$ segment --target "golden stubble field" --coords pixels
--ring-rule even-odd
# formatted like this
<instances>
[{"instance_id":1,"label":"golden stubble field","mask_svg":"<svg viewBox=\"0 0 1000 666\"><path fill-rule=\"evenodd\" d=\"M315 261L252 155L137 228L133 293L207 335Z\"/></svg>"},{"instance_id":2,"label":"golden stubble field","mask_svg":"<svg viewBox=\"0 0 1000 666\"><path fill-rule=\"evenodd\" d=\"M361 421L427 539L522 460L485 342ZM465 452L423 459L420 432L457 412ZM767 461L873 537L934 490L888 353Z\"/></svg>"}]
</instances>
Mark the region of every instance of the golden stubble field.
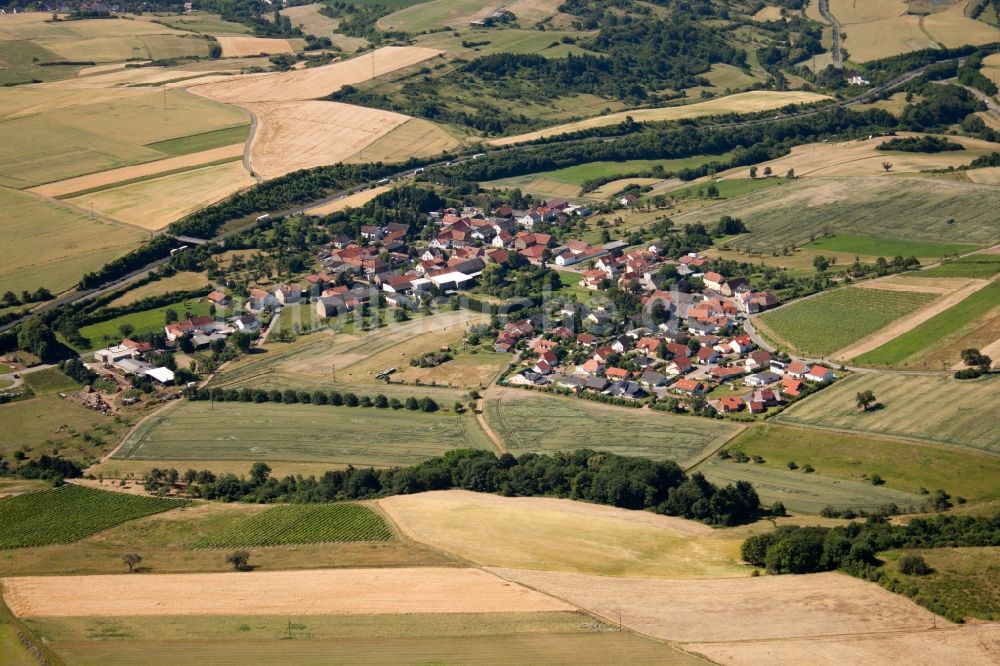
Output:
<instances>
[{"instance_id":1,"label":"golden stubble field","mask_svg":"<svg viewBox=\"0 0 1000 666\"><path fill-rule=\"evenodd\" d=\"M289 54L294 54L295 50L286 39L264 38L239 35L216 35L215 38L222 48L222 57L242 57L262 55Z\"/></svg>"},{"instance_id":2,"label":"golden stubble field","mask_svg":"<svg viewBox=\"0 0 1000 666\"><path fill-rule=\"evenodd\" d=\"M20 617L152 616L161 615L230 615L237 612L255 615L286 615L360 614L545 612L576 610L570 604L475 569L415 567L409 568L337 569L295 571L239 572L209 574L56 576L6 578L2 582L6 604Z\"/></svg>"},{"instance_id":3,"label":"golden stubble field","mask_svg":"<svg viewBox=\"0 0 1000 666\"><path fill-rule=\"evenodd\" d=\"M490 140L488 143L495 146L505 146L576 131L617 124L625 121L626 117L631 117L637 122L664 121L732 113L749 113L779 108L791 104L809 103L829 99L824 95L801 91L751 91L687 105L626 111L619 112L509 137Z\"/></svg>"}]
</instances>

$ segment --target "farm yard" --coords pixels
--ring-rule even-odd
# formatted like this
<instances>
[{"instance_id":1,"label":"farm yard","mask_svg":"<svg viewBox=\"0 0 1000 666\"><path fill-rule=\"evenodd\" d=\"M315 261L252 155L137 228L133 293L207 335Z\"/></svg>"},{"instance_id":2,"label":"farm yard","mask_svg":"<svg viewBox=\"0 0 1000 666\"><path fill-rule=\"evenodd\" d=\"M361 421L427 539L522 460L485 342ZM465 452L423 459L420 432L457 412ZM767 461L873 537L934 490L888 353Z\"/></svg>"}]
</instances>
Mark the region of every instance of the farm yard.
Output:
<instances>
[{"instance_id":1,"label":"farm yard","mask_svg":"<svg viewBox=\"0 0 1000 666\"><path fill-rule=\"evenodd\" d=\"M798 468L793 474L828 485L827 479L850 481L869 486L868 494L874 499L880 495L877 491L889 488L909 494L911 499L920 493L921 488L929 490L942 489L973 502L988 501L1000 498L1000 490L995 481L1000 473L1000 460L988 455L873 436L799 428L770 423L751 426L733 440L728 447L730 451L741 451L750 456L759 455L765 459L761 465L731 464L737 471L732 474L748 479L761 469L788 472L788 462L795 462ZM884 485L872 486L871 479L875 474L882 478ZM710 478L712 469L720 466L712 461L712 465L702 469ZM816 472L806 475L800 470L810 464ZM754 479L755 488L761 493L762 486ZM837 502L829 501L829 505L837 506Z\"/></svg>"},{"instance_id":2,"label":"farm yard","mask_svg":"<svg viewBox=\"0 0 1000 666\"><path fill-rule=\"evenodd\" d=\"M0 283L7 289L17 292L45 287L55 294L75 286L82 274L96 269L108 261L139 246L148 236L144 232L91 217L79 209L45 199L37 195L0 187L0 228L4 241L0 246Z\"/></svg>"},{"instance_id":3,"label":"farm yard","mask_svg":"<svg viewBox=\"0 0 1000 666\"><path fill-rule=\"evenodd\" d=\"M656 460L671 459L686 468L724 443L740 430L737 426L686 416L678 416L611 406L575 398L559 397L512 389L504 389L486 399L485 415L490 428L503 440L510 451L516 455L531 452L550 452L589 448L629 456L640 456Z\"/></svg>"},{"instance_id":4,"label":"farm yard","mask_svg":"<svg viewBox=\"0 0 1000 666\"><path fill-rule=\"evenodd\" d=\"M433 414L404 410L340 407L325 405L187 402L166 413L161 413L144 423L129 436L114 457L155 461L186 460L266 460L385 466L416 464L455 448L493 448L471 415ZM408 433L404 441L400 441L400 432Z\"/></svg>"},{"instance_id":5,"label":"farm yard","mask_svg":"<svg viewBox=\"0 0 1000 666\"><path fill-rule=\"evenodd\" d=\"M625 111L600 116L523 134L487 141L492 146L506 146L572 132L618 124L625 121L627 115L637 122L665 121L733 113L749 113L779 108L792 104L810 103L828 99L826 95L797 91L776 92L772 91L752 91L686 105Z\"/></svg>"},{"instance_id":6,"label":"farm yard","mask_svg":"<svg viewBox=\"0 0 1000 666\"><path fill-rule=\"evenodd\" d=\"M743 480L751 482L765 506L780 501L789 511L817 515L827 507L845 510L849 509L871 511L890 504L895 504L903 508L918 509L924 499L918 495L860 481L825 477L814 473L804 473L801 469L793 471L784 468L784 462L779 466L764 466L756 464L743 464L711 458L694 469L704 474L707 479L715 483L724 485Z\"/></svg>"},{"instance_id":7,"label":"farm yard","mask_svg":"<svg viewBox=\"0 0 1000 666\"><path fill-rule=\"evenodd\" d=\"M844 287L825 292L813 297L796 301L755 318L755 322L766 336L787 349L824 357L867 337L892 322L931 304L938 296L934 294Z\"/></svg>"},{"instance_id":8,"label":"farm yard","mask_svg":"<svg viewBox=\"0 0 1000 666\"><path fill-rule=\"evenodd\" d=\"M293 544L355 541L383 541L392 537L392 531L380 517L370 509L362 505L350 503L336 503L320 505L289 505L277 506L248 518L232 526L229 530L221 532L199 542L198 546L214 548L287 545Z\"/></svg>"},{"instance_id":9,"label":"farm yard","mask_svg":"<svg viewBox=\"0 0 1000 666\"><path fill-rule=\"evenodd\" d=\"M127 521L179 507L184 504L182 500L141 497L89 489L73 485L67 485L59 488L29 493L0 500L0 549L20 548L72 542Z\"/></svg>"},{"instance_id":10,"label":"farm yard","mask_svg":"<svg viewBox=\"0 0 1000 666\"><path fill-rule=\"evenodd\" d=\"M480 565L591 573L607 576L648 576L681 578L749 576L750 570L739 562L739 539L699 523L655 514L551 498L511 498L465 491L454 490L387 497L377 503L406 537Z\"/></svg>"},{"instance_id":11,"label":"farm yard","mask_svg":"<svg viewBox=\"0 0 1000 666\"><path fill-rule=\"evenodd\" d=\"M1000 455L1000 435L991 419L983 418L983 414L994 414L1000 407L1000 377L992 377L965 381L934 375L858 374L837 382L830 387L796 404L774 418L775 422L856 434L882 435L968 449L993 455ZM859 411L855 401L856 392L872 389L882 407L866 412Z\"/></svg>"}]
</instances>

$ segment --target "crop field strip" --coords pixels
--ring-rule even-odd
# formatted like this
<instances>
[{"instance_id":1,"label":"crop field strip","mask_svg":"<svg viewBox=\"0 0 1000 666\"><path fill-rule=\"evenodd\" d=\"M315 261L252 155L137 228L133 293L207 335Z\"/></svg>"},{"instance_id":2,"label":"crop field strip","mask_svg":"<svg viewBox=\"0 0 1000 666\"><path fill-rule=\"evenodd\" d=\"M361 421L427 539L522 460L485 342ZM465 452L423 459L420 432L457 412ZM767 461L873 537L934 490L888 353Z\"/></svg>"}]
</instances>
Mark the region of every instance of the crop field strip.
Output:
<instances>
[{"instance_id":1,"label":"crop field strip","mask_svg":"<svg viewBox=\"0 0 1000 666\"><path fill-rule=\"evenodd\" d=\"M851 433L881 435L964 448L1000 457L1000 434L992 416L1000 412L1000 375L964 381L941 375L867 374L852 375L797 403L774 418L774 422ZM855 399L856 392L872 390L882 407L866 412L858 410Z\"/></svg>"},{"instance_id":2,"label":"crop field strip","mask_svg":"<svg viewBox=\"0 0 1000 666\"><path fill-rule=\"evenodd\" d=\"M383 466L416 464L452 449L465 447L489 449L494 448L471 415L435 414L404 410L340 407L325 405L187 402L164 415L152 418L134 431L115 457L142 460L270 460Z\"/></svg>"},{"instance_id":3,"label":"crop field strip","mask_svg":"<svg viewBox=\"0 0 1000 666\"><path fill-rule=\"evenodd\" d=\"M983 254L970 255L942 263L916 274L922 277L932 278L943 277L961 277L983 279L991 278L1000 272L1000 254Z\"/></svg>"},{"instance_id":4,"label":"crop field strip","mask_svg":"<svg viewBox=\"0 0 1000 666\"><path fill-rule=\"evenodd\" d=\"M874 333L888 324L933 302L938 296L933 294L844 287L794 302L756 318L756 322L762 322L766 328L765 333L772 332L777 340L791 345L797 351L824 356L837 351Z\"/></svg>"},{"instance_id":5,"label":"crop field strip","mask_svg":"<svg viewBox=\"0 0 1000 666\"><path fill-rule=\"evenodd\" d=\"M485 416L491 427L515 454L534 452L548 452L586 448L605 450L622 455L646 457L655 460L671 459L682 466L689 465L739 432L738 426L684 416L678 416L605 405L580 399L550 396L506 388L498 397L486 399Z\"/></svg>"},{"instance_id":6,"label":"crop field strip","mask_svg":"<svg viewBox=\"0 0 1000 666\"><path fill-rule=\"evenodd\" d=\"M271 546L297 544L354 541L383 541L392 538L392 531L382 518L366 506L350 503L335 503L316 505L287 505L275 507L239 522L221 533L212 535L198 543L197 547L219 548L230 547Z\"/></svg>"},{"instance_id":7,"label":"crop field strip","mask_svg":"<svg viewBox=\"0 0 1000 666\"><path fill-rule=\"evenodd\" d=\"M121 523L183 506L187 503L181 500L136 496L96 490L73 485L67 485L55 489L29 493L0 500L0 549L20 548L73 542Z\"/></svg>"}]
</instances>

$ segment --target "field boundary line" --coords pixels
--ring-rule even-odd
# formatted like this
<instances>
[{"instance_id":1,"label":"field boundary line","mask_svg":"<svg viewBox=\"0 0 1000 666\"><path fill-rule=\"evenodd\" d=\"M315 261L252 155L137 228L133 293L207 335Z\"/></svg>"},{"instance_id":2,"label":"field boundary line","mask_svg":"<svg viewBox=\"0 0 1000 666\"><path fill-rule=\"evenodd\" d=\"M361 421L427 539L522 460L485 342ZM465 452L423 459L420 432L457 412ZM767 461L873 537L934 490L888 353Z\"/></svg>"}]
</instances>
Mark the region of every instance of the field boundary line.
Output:
<instances>
[{"instance_id":1,"label":"field boundary line","mask_svg":"<svg viewBox=\"0 0 1000 666\"><path fill-rule=\"evenodd\" d=\"M688 473L709 460L720 450L748 429L748 425L736 422L732 422L738 426L737 430L730 436L726 438L715 446L708 450L692 464L684 468L685 473Z\"/></svg>"},{"instance_id":2,"label":"field boundary line","mask_svg":"<svg viewBox=\"0 0 1000 666\"><path fill-rule=\"evenodd\" d=\"M126 433L121 440L111 451L100 458L94 465L105 463L110 460L139 429L155 418L161 418L178 407L184 400L174 400L142 418L131 428Z\"/></svg>"}]
</instances>

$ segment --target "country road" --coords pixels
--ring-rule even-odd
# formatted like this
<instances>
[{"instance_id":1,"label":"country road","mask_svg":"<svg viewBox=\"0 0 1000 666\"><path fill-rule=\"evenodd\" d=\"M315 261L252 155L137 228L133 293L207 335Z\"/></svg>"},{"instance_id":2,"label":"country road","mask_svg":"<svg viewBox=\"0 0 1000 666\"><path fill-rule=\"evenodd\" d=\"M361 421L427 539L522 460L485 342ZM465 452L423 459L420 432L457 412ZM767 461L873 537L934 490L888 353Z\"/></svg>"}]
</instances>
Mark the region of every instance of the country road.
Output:
<instances>
[{"instance_id":1,"label":"country road","mask_svg":"<svg viewBox=\"0 0 1000 666\"><path fill-rule=\"evenodd\" d=\"M843 69L842 46L842 33L840 24L832 14L829 9L829 0L819 0L818 7L821 14L831 25L833 33L833 66L837 69Z\"/></svg>"},{"instance_id":2,"label":"country road","mask_svg":"<svg viewBox=\"0 0 1000 666\"><path fill-rule=\"evenodd\" d=\"M258 125L258 119L256 115L253 111L246 109L251 118L251 126L245 143L242 161L244 169L259 183L265 182L263 178L256 174L252 167L250 159L252 146L255 135Z\"/></svg>"}]
</instances>

